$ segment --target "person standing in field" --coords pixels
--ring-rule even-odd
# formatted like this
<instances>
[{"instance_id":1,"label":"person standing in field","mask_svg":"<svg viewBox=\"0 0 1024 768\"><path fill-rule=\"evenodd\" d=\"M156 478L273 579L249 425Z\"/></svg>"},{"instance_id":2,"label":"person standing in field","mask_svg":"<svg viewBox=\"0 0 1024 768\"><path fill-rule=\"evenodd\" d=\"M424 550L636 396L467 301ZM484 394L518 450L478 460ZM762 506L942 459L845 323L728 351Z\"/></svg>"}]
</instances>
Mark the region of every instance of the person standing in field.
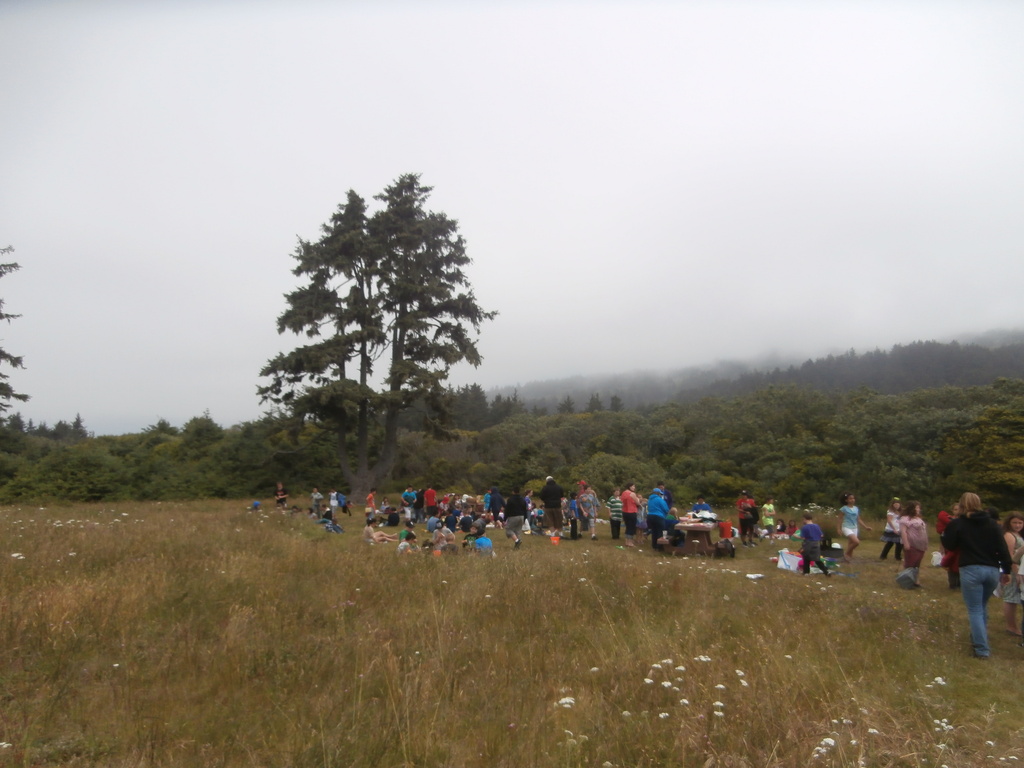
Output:
<instances>
[{"instance_id":1,"label":"person standing in field","mask_svg":"<svg viewBox=\"0 0 1024 768\"><path fill-rule=\"evenodd\" d=\"M274 496L277 510L284 512L287 509L288 493L281 482L277 482Z\"/></svg>"},{"instance_id":2,"label":"person standing in field","mask_svg":"<svg viewBox=\"0 0 1024 768\"><path fill-rule=\"evenodd\" d=\"M365 511L367 519L374 519L376 515L375 496L376 489L375 487L371 489L366 498L366 502Z\"/></svg>"},{"instance_id":3,"label":"person standing in field","mask_svg":"<svg viewBox=\"0 0 1024 768\"><path fill-rule=\"evenodd\" d=\"M774 498L770 496L766 500L765 504L761 508L761 523L766 530L767 536L770 538L774 532L775 524L775 517Z\"/></svg>"},{"instance_id":4,"label":"person standing in field","mask_svg":"<svg viewBox=\"0 0 1024 768\"><path fill-rule=\"evenodd\" d=\"M514 539L513 549L519 549L528 510L525 498L519 494L519 488L514 488L506 501L504 507L506 523L505 531L506 537Z\"/></svg>"},{"instance_id":5,"label":"person standing in field","mask_svg":"<svg viewBox=\"0 0 1024 768\"><path fill-rule=\"evenodd\" d=\"M855 494L847 492L841 496L842 506L840 510L843 516L841 524L841 534L847 538L847 547L844 553L844 559L847 563L852 562L853 552L861 543L859 537L860 511L856 504ZM864 522L864 527L869 531L874 530Z\"/></svg>"},{"instance_id":6,"label":"person standing in field","mask_svg":"<svg viewBox=\"0 0 1024 768\"><path fill-rule=\"evenodd\" d=\"M318 487L314 486L311 495L311 505L312 511L319 519L321 512L322 505L324 496L319 492Z\"/></svg>"},{"instance_id":7,"label":"person standing in field","mask_svg":"<svg viewBox=\"0 0 1024 768\"><path fill-rule=\"evenodd\" d=\"M738 513L740 534L743 546L748 547L756 546L755 533L758 515L758 509L754 499L747 490L742 490L735 504Z\"/></svg>"},{"instance_id":8,"label":"person standing in field","mask_svg":"<svg viewBox=\"0 0 1024 768\"><path fill-rule=\"evenodd\" d=\"M902 505L902 511L899 521L899 528L901 540L903 547L903 568L918 568L918 576L914 586L920 588L920 566L927 548L927 534L925 521L921 515L921 503L916 501L909 501Z\"/></svg>"},{"instance_id":9,"label":"person standing in field","mask_svg":"<svg viewBox=\"0 0 1024 768\"><path fill-rule=\"evenodd\" d=\"M809 576L811 563L815 564L827 577L831 576L821 555L821 546L824 535L822 529L814 522L812 513L808 511L803 514L804 523L800 531L800 537L802 541L802 573Z\"/></svg>"},{"instance_id":10,"label":"person standing in field","mask_svg":"<svg viewBox=\"0 0 1024 768\"><path fill-rule=\"evenodd\" d=\"M987 602L999 584L1005 585L1009 582L1012 569L1012 561L1000 525L983 509L979 495L969 492L962 495L960 501L960 516L950 522L943 535L943 544L947 550L958 550L961 593L967 610L974 657L988 660L990 652L987 630Z\"/></svg>"},{"instance_id":11,"label":"person standing in field","mask_svg":"<svg viewBox=\"0 0 1024 768\"><path fill-rule=\"evenodd\" d=\"M631 482L626 484L625 490L623 490L620 497L622 508L623 519L625 527L625 545L629 547L635 547L634 537L636 533L638 522L638 516L640 505L640 500L636 492L636 484Z\"/></svg>"},{"instance_id":12,"label":"person standing in field","mask_svg":"<svg viewBox=\"0 0 1024 768\"><path fill-rule=\"evenodd\" d=\"M544 506L544 519L543 524L548 536L560 536L563 525L562 508L562 500L564 492L561 486L556 482L552 476L547 476L545 484L538 494Z\"/></svg>"},{"instance_id":13,"label":"person standing in field","mask_svg":"<svg viewBox=\"0 0 1024 768\"><path fill-rule=\"evenodd\" d=\"M427 515L436 514L438 505L437 500L437 491L429 484L423 493L423 501L426 512Z\"/></svg>"},{"instance_id":14,"label":"person standing in field","mask_svg":"<svg viewBox=\"0 0 1024 768\"><path fill-rule=\"evenodd\" d=\"M886 560L890 550L895 545L894 559L901 560L903 552L903 545L900 535L899 521L902 509L900 498L893 498L886 513L886 522L881 539L884 543L880 556L880 560ZM940 512L940 523L942 515L948 513ZM937 529L937 533L941 534L942 530Z\"/></svg>"},{"instance_id":15,"label":"person standing in field","mask_svg":"<svg viewBox=\"0 0 1024 768\"><path fill-rule=\"evenodd\" d=\"M1024 553L1024 538L1021 533L1024 529L1024 515L1018 512L1011 512L1003 522L1004 539L1011 557L1011 578L1008 584L1001 587L999 595L1002 599L1007 633L1018 637L1022 636L1022 625L1017 623L1017 608L1022 602L1022 594L1020 586L1020 573L1019 569L1021 558Z\"/></svg>"},{"instance_id":16,"label":"person standing in field","mask_svg":"<svg viewBox=\"0 0 1024 768\"><path fill-rule=\"evenodd\" d=\"M615 487L605 505L609 508L609 517L611 537L614 541L620 539L620 533L623 517L623 511L622 502L620 496L621 490L617 487Z\"/></svg>"},{"instance_id":17,"label":"person standing in field","mask_svg":"<svg viewBox=\"0 0 1024 768\"><path fill-rule=\"evenodd\" d=\"M669 514L669 508L664 496L664 492L659 484L652 491L648 499L647 516L648 528L652 541L652 546L655 551L662 551L660 540L666 532L666 521Z\"/></svg>"},{"instance_id":18,"label":"person standing in field","mask_svg":"<svg viewBox=\"0 0 1024 768\"><path fill-rule=\"evenodd\" d=\"M581 489L578 499L582 529L585 532L590 531L592 541L597 539L596 530L597 510L598 512L599 502L596 494L590 486L585 482L581 481Z\"/></svg>"},{"instance_id":19,"label":"person standing in field","mask_svg":"<svg viewBox=\"0 0 1024 768\"><path fill-rule=\"evenodd\" d=\"M958 504L954 504L952 508L952 513L942 509L937 516L936 529L936 533L941 537L949 523L958 516ZM944 555L946 551L940 542L940 549Z\"/></svg>"}]
</instances>

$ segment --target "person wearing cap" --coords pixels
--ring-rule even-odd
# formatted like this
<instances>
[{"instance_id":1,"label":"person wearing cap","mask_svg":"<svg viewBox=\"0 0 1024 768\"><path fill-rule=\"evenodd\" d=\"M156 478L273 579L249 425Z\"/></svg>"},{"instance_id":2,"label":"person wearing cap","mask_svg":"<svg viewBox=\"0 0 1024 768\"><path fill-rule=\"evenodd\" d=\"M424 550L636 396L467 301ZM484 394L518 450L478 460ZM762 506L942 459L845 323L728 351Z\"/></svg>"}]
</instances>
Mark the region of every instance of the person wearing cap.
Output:
<instances>
[{"instance_id":1,"label":"person wearing cap","mask_svg":"<svg viewBox=\"0 0 1024 768\"><path fill-rule=\"evenodd\" d=\"M662 548L659 542L665 532L669 508L664 496L664 492L660 484L652 490L648 499L647 514L647 524L652 540L652 548L659 552Z\"/></svg>"},{"instance_id":2,"label":"person wearing cap","mask_svg":"<svg viewBox=\"0 0 1024 768\"><path fill-rule=\"evenodd\" d=\"M545 485L541 488L539 495L544 507L544 526L550 536L560 535L563 524L562 509L563 488L556 482L552 476L547 476Z\"/></svg>"}]
</instances>

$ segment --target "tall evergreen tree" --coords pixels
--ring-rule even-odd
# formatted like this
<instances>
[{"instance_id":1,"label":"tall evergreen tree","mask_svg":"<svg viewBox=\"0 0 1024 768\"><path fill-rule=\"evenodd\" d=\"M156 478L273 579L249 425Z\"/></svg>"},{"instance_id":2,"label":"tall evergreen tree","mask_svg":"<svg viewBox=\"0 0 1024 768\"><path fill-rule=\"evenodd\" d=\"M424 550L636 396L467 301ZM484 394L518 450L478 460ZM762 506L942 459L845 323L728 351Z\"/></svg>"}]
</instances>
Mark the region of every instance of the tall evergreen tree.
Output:
<instances>
[{"instance_id":1,"label":"tall evergreen tree","mask_svg":"<svg viewBox=\"0 0 1024 768\"><path fill-rule=\"evenodd\" d=\"M17 393L8 381L9 377L6 373L0 372L0 414L10 408L12 400L25 401L29 399L27 395ZM0 363L5 363L14 368L23 368L23 363L22 357L12 355L0 347ZM0 263L0 278L20 268L19 264L11 262L12 263ZM5 320L9 322L20 316L2 312L4 300L0 299L0 320ZM0 257L5 256L13 252L13 247L0 248Z\"/></svg>"},{"instance_id":2,"label":"tall evergreen tree","mask_svg":"<svg viewBox=\"0 0 1024 768\"><path fill-rule=\"evenodd\" d=\"M364 200L352 190L315 243L300 240L294 255L298 263L293 272L307 282L286 296L288 307L278 319L278 331L305 335L312 342L269 360L260 373L272 382L258 390L264 400L283 406L299 422L310 421L337 434L337 454L342 473L354 494L366 491L388 475L397 457L398 416L415 402L424 402L438 420L428 419L427 428L439 429L449 403L444 383L451 366L465 360L477 366L482 361L471 333L494 314L480 309L463 269L470 261L456 221L424 208L432 188L421 185L418 174L405 174L375 197L384 207L370 217ZM374 377L376 364L383 363L382 376Z\"/></svg>"}]
</instances>

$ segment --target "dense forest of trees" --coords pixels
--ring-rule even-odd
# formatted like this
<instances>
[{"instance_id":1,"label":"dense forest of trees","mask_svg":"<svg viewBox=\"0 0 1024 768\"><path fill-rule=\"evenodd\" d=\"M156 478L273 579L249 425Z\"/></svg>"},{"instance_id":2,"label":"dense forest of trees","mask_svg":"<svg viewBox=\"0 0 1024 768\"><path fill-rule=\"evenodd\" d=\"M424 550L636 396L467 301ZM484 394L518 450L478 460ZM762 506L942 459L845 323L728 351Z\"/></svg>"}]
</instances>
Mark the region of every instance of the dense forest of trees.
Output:
<instances>
[{"instance_id":1,"label":"dense forest of trees","mask_svg":"<svg viewBox=\"0 0 1024 768\"><path fill-rule=\"evenodd\" d=\"M749 394L633 409L596 407L552 413L533 412L515 396L487 399L477 386L452 391L452 408L461 428L448 440L409 426L401 430L396 468L383 493L412 484L459 491L476 491L495 483L502 487L538 485L548 473L566 484L583 477L605 494L614 485L633 480L643 487L664 479L683 502L702 493L718 505L731 504L740 487L775 495L784 506L814 502L832 504L842 490L855 490L867 510L880 508L891 495L921 499L931 509L946 506L965 489L978 490L986 502L1004 508L1024 508L1024 379L1002 378L984 386L927 388L889 395L863 387L843 393L790 385L770 386ZM204 413L178 428L162 420L136 435L89 437L79 417L68 429L30 429L15 413L0 427L0 501L110 501L122 499L267 498L276 480L283 480L294 494L343 485L337 465L335 435L309 424L297 435L288 420L274 415L225 429Z\"/></svg>"}]
</instances>

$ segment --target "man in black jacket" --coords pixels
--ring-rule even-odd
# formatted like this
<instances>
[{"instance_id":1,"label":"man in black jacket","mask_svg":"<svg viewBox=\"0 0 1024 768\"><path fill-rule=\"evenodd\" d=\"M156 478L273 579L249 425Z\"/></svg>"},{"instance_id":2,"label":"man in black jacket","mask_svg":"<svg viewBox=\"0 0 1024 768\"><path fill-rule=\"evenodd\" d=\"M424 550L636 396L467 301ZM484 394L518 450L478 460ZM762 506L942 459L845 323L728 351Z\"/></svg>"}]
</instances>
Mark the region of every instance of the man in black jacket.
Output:
<instances>
[{"instance_id":1,"label":"man in black jacket","mask_svg":"<svg viewBox=\"0 0 1024 768\"><path fill-rule=\"evenodd\" d=\"M540 491L539 495L544 505L544 526L550 536L560 535L563 524L561 503L564 493L563 488L555 482L554 477L548 476L545 484Z\"/></svg>"}]
</instances>

